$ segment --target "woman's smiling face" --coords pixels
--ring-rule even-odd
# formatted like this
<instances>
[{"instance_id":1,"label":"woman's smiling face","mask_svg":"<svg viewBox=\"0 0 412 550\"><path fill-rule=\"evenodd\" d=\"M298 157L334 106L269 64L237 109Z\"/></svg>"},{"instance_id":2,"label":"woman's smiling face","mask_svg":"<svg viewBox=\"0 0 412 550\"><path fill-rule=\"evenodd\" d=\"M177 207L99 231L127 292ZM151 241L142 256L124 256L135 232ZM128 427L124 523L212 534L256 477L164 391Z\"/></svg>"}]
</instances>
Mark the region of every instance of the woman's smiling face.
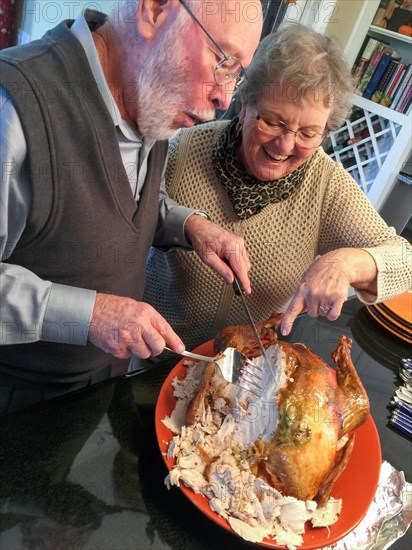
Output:
<instances>
[{"instance_id":1,"label":"woman's smiling face","mask_svg":"<svg viewBox=\"0 0 412 550\"><path fill-rule=\"evenodd\" d=\"M308 159L315 152L316 148L305 148L298 144L294 132L300 131L309 135L324 133L331 109L324 105L322 96L311 92L303 100L298 102L288 95L288 91L276 86L263 93L261 99L255 104L249 104L243 108L240 114L240 120L243 124L242 141L237 151L237 156L247 173L263 181L268 181L277 179L291 173ZM285 125L289 130L285 134L275 137L262 132L258 127L256 116L260 116L268 125Z\"/></svg>"}]
</instances>

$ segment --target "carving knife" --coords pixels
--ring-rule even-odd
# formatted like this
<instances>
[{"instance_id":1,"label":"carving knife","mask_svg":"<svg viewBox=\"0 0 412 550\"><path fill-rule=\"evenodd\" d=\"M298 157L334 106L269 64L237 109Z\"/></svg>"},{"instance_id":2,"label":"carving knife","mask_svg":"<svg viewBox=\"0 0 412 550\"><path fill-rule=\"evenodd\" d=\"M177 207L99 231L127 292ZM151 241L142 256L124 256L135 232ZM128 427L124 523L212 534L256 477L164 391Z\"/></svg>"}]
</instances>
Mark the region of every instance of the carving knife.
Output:
<instances>
[{"instance_id":1,"label":"carving knife","mask_svg":"<svg viewBox=\"0 0 412 550\"><path fill-rule=\"evenodd\" d=\"M264 347L260 337L255 323L251 314L245 298L244 288L239 280L235 275L233 285L234 291L236 295L240 296L245 311L252 327L260 349L262 355L267 365L270 365L267 358L266 351Z\"/></svg>"}]
</instances>

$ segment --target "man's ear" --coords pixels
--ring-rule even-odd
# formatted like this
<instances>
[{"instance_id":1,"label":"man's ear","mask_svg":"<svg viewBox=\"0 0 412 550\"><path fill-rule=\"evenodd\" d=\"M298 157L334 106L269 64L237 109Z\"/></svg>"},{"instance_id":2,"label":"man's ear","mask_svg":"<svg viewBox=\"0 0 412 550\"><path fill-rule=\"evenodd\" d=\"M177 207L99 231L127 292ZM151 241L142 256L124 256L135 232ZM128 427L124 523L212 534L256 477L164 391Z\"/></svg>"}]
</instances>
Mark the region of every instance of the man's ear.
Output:
<instances>
[{"instance_id":1,"label":"man's ear","mask_svg":"<svg viewBox=\"0 0 412 550\"><path fill-rule=\"evenodd\" d=\"M168 11L166 8L167 4L171 4L169 0L139 0L137 11L137 24L140 35L147 40L152 40L158 29L166 22Z\"/></svg>"}]
</instances>

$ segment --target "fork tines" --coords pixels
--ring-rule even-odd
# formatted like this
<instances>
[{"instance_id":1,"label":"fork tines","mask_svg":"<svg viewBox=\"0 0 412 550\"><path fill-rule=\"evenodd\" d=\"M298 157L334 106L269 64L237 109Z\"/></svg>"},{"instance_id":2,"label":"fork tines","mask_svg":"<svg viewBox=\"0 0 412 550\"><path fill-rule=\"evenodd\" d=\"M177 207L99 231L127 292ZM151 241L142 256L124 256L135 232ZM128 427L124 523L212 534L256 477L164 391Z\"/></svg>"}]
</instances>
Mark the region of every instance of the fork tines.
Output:
<instances>
[{"instance_id":1,"label":"fork tines","mask_svg":"<svg viewBox=\"0 0 412 550\"><path fill-rule=\"evenodd\" d=\"M241 376L239 379L239 385L245 389L251 392L258 397L260 396L256 391L257 389L260 393L262 390L262 377L258 375L264 370L259 366L255 365L251 360L247 360L241 370ZM250 384L254 387L252 388L244 385L246 384Z\"/></svg>"}]
</instances>

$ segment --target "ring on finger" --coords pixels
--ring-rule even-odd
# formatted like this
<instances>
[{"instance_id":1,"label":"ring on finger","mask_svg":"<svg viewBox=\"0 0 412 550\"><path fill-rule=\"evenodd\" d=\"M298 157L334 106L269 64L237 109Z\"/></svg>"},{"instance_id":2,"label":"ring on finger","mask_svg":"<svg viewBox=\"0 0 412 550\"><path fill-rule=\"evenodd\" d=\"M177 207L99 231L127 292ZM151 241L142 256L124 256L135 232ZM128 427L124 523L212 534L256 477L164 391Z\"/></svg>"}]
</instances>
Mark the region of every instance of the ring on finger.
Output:
<instances>
[{"instance_id":1,"label":"ring on finger","mask_svg":"<svg viewBox=\"0 0 412 550\"><path fill-rule=\"evenodd\" d=\"M322 314L327 314L330 310L332 306L327 306L325 307L321 305L319 305L319 312Z\"/></svg>"}]
</instances>

